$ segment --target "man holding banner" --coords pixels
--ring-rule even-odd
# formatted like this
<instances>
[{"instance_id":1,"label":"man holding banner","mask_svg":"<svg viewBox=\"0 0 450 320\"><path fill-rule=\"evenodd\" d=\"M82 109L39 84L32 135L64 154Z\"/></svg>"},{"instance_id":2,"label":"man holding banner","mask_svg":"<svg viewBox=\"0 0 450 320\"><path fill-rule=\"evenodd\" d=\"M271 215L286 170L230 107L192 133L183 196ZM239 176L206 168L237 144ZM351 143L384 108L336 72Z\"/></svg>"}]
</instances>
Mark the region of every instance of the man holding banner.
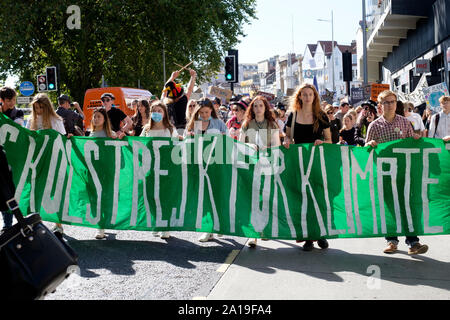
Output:
<instances>
[{"instance_id":1,"label":"man holding banner","mask_svg":"<svg viewBox=\"0 0 450 320\"><path fill-rule=\"evenodd\" d=\"M382 105L383 115L375 120L369 125L366 140L367 141L366 146L377 147L378 144L399 139L404 139L410 137L414 137L416 140L420 138L420 134L415 134L409 120L395 113L397 106L397 95L393 92L389 90L385 90L378 95L378 103ZM418 236L406 236L406 243L409 247L408 254L411 255L426 253L428 250L428 246L420 244ZM386 237L388 244L383 253L390 254L395 253L398 249L398 237Z\"/></svg>"}]
</instances>

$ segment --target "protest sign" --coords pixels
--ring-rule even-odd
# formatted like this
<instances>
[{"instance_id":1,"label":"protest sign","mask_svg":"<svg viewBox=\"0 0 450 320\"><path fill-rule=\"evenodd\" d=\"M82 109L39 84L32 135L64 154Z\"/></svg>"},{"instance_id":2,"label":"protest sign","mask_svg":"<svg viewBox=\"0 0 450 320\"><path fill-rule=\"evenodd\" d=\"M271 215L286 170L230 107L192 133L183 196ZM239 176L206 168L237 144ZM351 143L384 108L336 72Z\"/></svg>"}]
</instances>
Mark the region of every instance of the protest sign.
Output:
<instances>
[{"instance_id":1,"label":"protest sign","mask_svg":"<svg viewBox=\"0 0 450 320\"><path fill-rule=\"evenodd\" d=\"M377 101L378 95L383 91L391 89L389 84L380 84L374 83L372 84L371 85L371 97L370 99L374 101Z\"/></svg>"},{"instance_id":2,"label":"protest sign","mask_svg":"<svg viewBox=\"0 0 450 320\"><path fill-rule=\"evenodd\" d=\"M43 220L87 227L122 230L177 230L211 232L238 236L289 239L309 239L347 237L379 237L401 235L450 234L450 144L438 139L406 139L380 144L376 149L338 145L293 145L288 149L280 147L258 152L244 144L222 135L200 135L182 142L166 138L127 137L122 140L104 138L74 137L68 139L53 130L29 131L0 114L0 143L4 146L16 186L16 197L23 213L39 212Z\"/></svg>"},{"instance_id":3,"label":"protest sign","mask_svg":"<svg viewBox=\"0 0 450 320\"><path fill-rule=\"evenodd\" d=\"M424 94L427 105L428 106L429 106L431 110L435 112L439 112L440 110L440 105L439 98L442 96L448 96L449 94L448 89L446 83L441 83L439 84L427 87L422 89Z\"/></svg>"}]
</instances>

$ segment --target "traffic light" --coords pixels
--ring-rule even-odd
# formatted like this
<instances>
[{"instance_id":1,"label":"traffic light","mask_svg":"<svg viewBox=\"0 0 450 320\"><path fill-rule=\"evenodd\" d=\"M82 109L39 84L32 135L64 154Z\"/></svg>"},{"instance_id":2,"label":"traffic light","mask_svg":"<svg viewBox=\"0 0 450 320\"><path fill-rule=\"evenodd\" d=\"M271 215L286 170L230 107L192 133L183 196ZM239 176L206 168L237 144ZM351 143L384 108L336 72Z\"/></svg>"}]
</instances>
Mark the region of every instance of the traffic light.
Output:
<instances>
[{"instance_id":1,"label":"traffic light","mask_svg":"<svg viewBox=\"0 0 450 320\"><path fill-rule=\"evenodd\" d=\"M42 92L47 91L47 76L44 74L42 74L37 76L37 86L38 92Z\"/></svg>"},{"instance_id":2,"label":"traffic light","mask_svg":"<svg viewBox=\"0 0 450 320\"><path fill-rule=\"evenodd\" d=\"M352 54L349 52L347 51L342 53L343 63L343 81L353 81L352 64Z\"/></svg>"},{"instance_id":3,"label":"traffic light","mask_svg":"<svg viewBox=\"0 0 450 320\"><path fill-rule=\"evenodd\" d=\"M48 67L46 68L47 86L47 90L50 91L57 91L57 74L56 67L54 66L50 67Z\"/></svg>"},{"instance_id":4,"label":"traffic light","mask_svg":"<svg viewBox=\"0 0 450 320\"><path fill-rule=\"evenodd\" d=\"M234 83L237 81L236 76L236 61L235 56L226 56L225 59L225 78L226 82Z\"/></svg>"}]
</instances>

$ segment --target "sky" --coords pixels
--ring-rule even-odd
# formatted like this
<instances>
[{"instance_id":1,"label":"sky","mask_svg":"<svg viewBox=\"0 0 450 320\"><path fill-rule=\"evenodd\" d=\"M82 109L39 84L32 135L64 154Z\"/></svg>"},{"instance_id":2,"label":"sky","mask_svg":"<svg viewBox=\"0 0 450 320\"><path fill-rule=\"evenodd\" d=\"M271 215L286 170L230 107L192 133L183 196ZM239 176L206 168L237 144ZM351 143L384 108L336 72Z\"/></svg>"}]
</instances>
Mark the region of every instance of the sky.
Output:
<instances>
[{"instance_id":1,"label":"sky","mask_svg":"<svg viewBox=\"0 0 450 320\"><path fill-rule=\"evenodd\" d=\"M277 55L284 55L293 51L297 54L304 54L306 44L314 44L321 40L331 41L332 37L331 10L333 11L334 29L334 40L343 45L350 45L351 41L355 40L359 22L362 18L362 0L257 0L256 16L259 20L252 20L250 25L245 25L243 30L247 37L240 38L241 42L236 48L239 52L239 63L256 63ZM331 20L329 22L316 21L317 19Z\"/></svg>"}]
</instances>

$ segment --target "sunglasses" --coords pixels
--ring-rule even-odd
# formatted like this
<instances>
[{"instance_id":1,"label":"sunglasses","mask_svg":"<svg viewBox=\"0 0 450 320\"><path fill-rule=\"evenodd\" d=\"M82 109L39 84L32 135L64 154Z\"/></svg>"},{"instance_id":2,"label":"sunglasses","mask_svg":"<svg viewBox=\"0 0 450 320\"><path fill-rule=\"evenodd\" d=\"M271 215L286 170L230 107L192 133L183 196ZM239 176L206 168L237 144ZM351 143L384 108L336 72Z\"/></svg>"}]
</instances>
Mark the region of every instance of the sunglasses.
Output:
<instances>
[{"instance_id":1,"label":"sunglasses","mask_svg":"<svg viewBox=\"0 0 450 320\"><path fill-rule=\"evenodd\" d=\"M102 102L108 102L112 100L108 98L104 98L100 100L104 101Z\"/></svg>"},{"instance_id":2,"label":"sunglasses","mask_svg":"<svg viewBox=\"0 0 450 320\"><path fill-rule=\"evenodd\" d=\"M335 113L331 111L326 113L329 115L331 115Z\"/></svg>"}]
</instances>

